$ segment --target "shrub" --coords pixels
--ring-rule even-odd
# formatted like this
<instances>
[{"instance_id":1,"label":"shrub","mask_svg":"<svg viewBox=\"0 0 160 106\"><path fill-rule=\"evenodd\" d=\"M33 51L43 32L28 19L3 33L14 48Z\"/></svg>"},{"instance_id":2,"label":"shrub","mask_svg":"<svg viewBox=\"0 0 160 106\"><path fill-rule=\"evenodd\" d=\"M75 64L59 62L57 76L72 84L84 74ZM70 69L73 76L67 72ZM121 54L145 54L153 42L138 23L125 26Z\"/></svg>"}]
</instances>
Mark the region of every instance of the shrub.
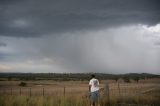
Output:
<instances>
[{"instance_id":1,"label":"shrub","mask_svg":"<svg viewBox=\"0 0 160 106\"><path fill-rule=\"evenodd\" d=\"M138 83L140 79L139 77L134 77L133 80Z\"/></svg>"},{"instance_id":2,"label":"shrub","mask_svg":"<svg viewBox=\"0 0 160 106\"><path fill-rule=\"evenodd\" d=\"M23 82L22 81L19 85L19 86L23 86L23 87L27 85L27 83Z\"/></svg>"},{"instance_id":3,"label":"shrub","mask_svg":"<svg viewBox=\"0 0 160 106\"><path fill-rule=\"evenodd\" d=\"M125 77L123 78L124 82L129 83L130 83L130 79L127 77Z\"/></svg>"}]
</instances>

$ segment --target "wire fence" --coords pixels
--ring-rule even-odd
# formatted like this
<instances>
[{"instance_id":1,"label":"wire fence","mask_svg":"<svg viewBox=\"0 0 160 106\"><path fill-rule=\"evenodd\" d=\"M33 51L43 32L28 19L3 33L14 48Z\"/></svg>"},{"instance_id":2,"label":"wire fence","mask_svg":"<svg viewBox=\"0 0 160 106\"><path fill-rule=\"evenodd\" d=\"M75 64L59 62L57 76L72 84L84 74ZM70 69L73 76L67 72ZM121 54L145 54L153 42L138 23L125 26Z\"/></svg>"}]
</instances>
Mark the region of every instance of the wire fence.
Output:
<instances>
[{"instance_id":1,"label":"wire fence","mask_svg":"<svg viewBox=\"0 0 160 106\"><path fill-rule=\"evenodd\" d=\"M49 89L45 88L33 88L35 87L31 88L25 88L21 87L23 88L10 88L0 89L0 95L4 95L2 96L7 95L16 96L20 95L18 96L50 96L61 95L65 96L66 94L66 87L59 88L59 91L54 91L53 93L52 89L51 91L49 87Z\"/></svg>"},{"instance_id":2,"label":"wire fence","mask_svg":"<svg viewBox=\"0 0 160 106\"><path fill-rule=\"evenodd\" d=\"M0 95L16 95L33 96L50 96L59 95L63 96L71 94L71 95L76 94L82 94L87 93L88 88L86 87L80 88L79 90L79 87L73 87L75 88L64 86L60 86L58 87L28 87L6 88L0 88ZM136 85L138 86L126 84L122 84L116 83L118 84L104 84L106 85L100 88L102 89L100 89L102 93L111 98L114 97L131 96L136 96L145 94L149 92L151 93L157 88L148 86L144 86Z\"/></svg>"},{"instance_id":3,"label":"wire fence","mask_svg":"<svg viewBox=\"0 0 160 106\"><path fill-rule=\"evenodd\" d=\"M4 88L0 88L0 95L5 96L3 95L20 96L56 96L63 96L65 97L69 95L79 95L83 97L88 97L88 88L87 86L80 89L81 88L76 87L72 88L73 87L63 86L59 86L57 87L22 87ZM110 84L106 83L100 90L101 96L108 99L108 101L112 101L113 99L120 98L131 98L129 97L135 98L146 97L146 95L151 97L149 98L151 98L155 97L154 92L154 91L158 88L154 86L150 86L139 84L133 84L135 85L123 83ZM143 105L133 104L129 104L121 102L122 103L117 103L117 105L122 106L150 106L148 105Z\"/></svg>"}]
</instances>

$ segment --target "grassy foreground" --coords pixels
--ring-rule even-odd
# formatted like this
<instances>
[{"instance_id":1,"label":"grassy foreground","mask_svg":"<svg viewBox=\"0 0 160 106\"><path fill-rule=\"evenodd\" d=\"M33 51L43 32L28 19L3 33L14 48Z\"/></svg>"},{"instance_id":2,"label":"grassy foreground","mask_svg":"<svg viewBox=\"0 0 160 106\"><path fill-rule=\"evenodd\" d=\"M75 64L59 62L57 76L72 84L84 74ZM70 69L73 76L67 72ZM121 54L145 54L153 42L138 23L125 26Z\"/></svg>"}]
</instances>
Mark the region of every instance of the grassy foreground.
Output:
<instances>
[{"instance_id":1,"label":"grassy foreground","mask_svg":"<svg viewBox=\"0 0 160 106\"><path fill-rule=\"evenodd\" d=\"M36 96L32 97L24 96L1 96L0 99L0 106L85 106L89 105L89 104L88 100L84 99L81 98L81 99L73 97L65 97L67 98L61 97L50 97Z\"/></svg>"},{"instance_id":2,"label":"grassy foreground","mask_svg":"<svg viewBox=\"0 0 160 106\"><path fill-rule=\"evenodd\" d=\"M30 97L26 96L0 96L0 106L90 106L89 99L85 97L72 97L74 96L66 97L61 97L59 96L55 97L47 96L49 97L38 96L34 96ZM127 97L127 98L118 98L110 100L110 104L106 98L101 99L101 103L100 101L101 106L160 106L160 103L158 97L157 99L147 98L132 98Z\"/></svg>"}]
</instances>

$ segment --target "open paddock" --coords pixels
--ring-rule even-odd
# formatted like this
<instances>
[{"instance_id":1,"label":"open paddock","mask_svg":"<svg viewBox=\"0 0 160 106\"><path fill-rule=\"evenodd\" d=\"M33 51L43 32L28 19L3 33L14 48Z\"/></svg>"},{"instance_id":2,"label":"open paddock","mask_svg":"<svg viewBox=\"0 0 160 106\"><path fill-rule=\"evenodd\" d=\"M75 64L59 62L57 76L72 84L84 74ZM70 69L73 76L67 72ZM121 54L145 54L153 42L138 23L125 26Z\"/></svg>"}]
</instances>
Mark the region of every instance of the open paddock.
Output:
<instances>
[{"instance_id":1,"label":"open paddock","mask_svg":"<svg viewBox=\"0 0 160 106\"><path fill-rule=\"evenodd\" d=\"M0 100L5 104L4 102L8 100L5 98L7 98L11 99L11 103L13 102L11 98L13 98L14 96L15 102L18 98L22 97L27 100L27 98L33 102L38 106L39 106L39 102L34 101L35 99L36 98L43 99L41 100L47 104L47 103L51 104L47 106L53 106L52 104L57 104L55 103L59 101L68 103L74 100L73 104L80 104L75 106L88 106L89 102L88 81L59 81L47 80L43 80L39 81L24 81L27 84L27 85L23 87L18 85L23 81L1 81L0 82ZM106 106L106 103L119 104L125 103L132 104L141 104L141 106L145 105L148 106L156 106L155 104L159 104L157 106L159 106L160 104L159 99L160 101L160 80L158 79L152 79L150 80L142 80L137 83L135 82L128 83L120 82L119 83L111 80L103 81L102 80L100 85L101 91L100 90L101 95L101 104L102 106ZM56 106L67 106L65 104L60 103L60 104ZM3 105L6 106L10 106L8 105ZM68 105L68 106L72 106L73 105ZM84 104L82 103L80 102L84 102ZM48 98L48 100L45 99ZM107 83L108 85L105 84ZM51 100L54 99L56 100ZM16 105L19 106L21 105Z\"/></svg>"}]
</instances>

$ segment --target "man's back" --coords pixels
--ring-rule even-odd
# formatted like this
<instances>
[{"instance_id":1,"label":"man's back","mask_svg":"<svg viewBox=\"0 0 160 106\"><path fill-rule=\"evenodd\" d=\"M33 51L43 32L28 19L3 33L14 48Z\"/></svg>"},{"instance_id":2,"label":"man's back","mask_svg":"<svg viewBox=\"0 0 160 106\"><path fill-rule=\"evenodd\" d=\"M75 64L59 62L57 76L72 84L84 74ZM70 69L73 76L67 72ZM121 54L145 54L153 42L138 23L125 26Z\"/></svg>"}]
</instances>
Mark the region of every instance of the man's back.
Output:
<instances>
[{"instance_id":1,"label":"man's back","mask_svg":"<svg viewBox=\"0 0 160 106\"><path fill-rule=\"evenodd\" d=\"M92 78L89 83L89 84L91 87L91 92L94 92L99 90L99 83L98 79L94 78Z\"/></svg>"}]
</instances>

